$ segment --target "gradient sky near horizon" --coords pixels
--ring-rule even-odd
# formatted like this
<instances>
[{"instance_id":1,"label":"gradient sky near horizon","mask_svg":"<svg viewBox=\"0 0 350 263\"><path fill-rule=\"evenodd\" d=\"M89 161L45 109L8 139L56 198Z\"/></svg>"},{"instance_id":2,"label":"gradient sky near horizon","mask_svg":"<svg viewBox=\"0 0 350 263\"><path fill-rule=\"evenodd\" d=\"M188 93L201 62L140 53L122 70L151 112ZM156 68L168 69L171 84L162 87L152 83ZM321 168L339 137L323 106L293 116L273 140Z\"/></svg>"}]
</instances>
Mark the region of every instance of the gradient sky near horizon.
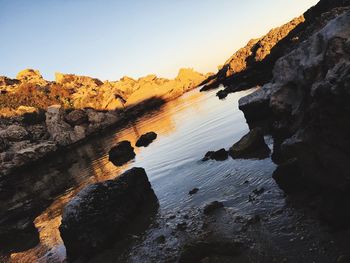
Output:
<instances>
[{"instance_id":1,"label":"gradient sky near horizon","mask_svg":"<svg viewBox=\"0 0 350 263\"><path fill-rule=\"evenodd\" d=\"M258 37L266 33L272 28L287 22L293 18L300 15L310 7L318 2L318 0L168 0L40 0L33 1L22 0L0 0L0 28L1 44L0 53L0 75L15 77L20 70L27 68L39 69L45 79L53 79L55 72L71 73L96 77L105 80L116 80L125 75L136 78L152 73L165 77L175 77L180 67L191 67L201 72L216 72L217 66L223 63L239 48L245 45L249 39Z\"/></svg>"}]
</instances>

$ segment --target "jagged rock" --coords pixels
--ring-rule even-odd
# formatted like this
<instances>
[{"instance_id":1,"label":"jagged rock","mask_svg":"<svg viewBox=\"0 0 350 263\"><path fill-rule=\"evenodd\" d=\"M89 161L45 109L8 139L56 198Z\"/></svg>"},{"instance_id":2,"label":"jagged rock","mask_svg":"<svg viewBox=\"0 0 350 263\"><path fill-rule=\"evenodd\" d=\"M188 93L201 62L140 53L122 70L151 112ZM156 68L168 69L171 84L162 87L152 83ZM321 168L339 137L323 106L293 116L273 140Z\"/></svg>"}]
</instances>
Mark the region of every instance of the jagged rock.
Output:
<instances>
[{"instance_id":1,"label":"jagged rock","mask_svg":"<svg viewBox=\"0 0 350 263\"><path fill-rule=\"evenodd\" d=\"M141 137L137 140L136 145L138 147L146 147L150 144L157 138L157 134L154 132L148 132L144 134L140 136Z\"/></svg>"},{"instance_id":2,"label":"jagged rock","mask_svg":"<svg viewBox=\"0 0 350 263\"><path fill-rule=\"evenodd\" d=\"M228 157L228 152L223 148L217 151L211 151L207 152L202 160L203 161L211 160L222 161L226 160Z\"/></svg>"},{"instance_id":3,"label":"jagged rock","mask_svg":"<svg viewBox=\"0 0 350 263\"><path fill-rule=\"evenodd\" d=\"M2 136L9 140L10 141L21 141L26 139L30 136L29 135L26 129L23 127L19 125L9 125L5 131L4 131Z\"/></svg>"},{"instance_id":4,"label":"jagged rock","mask_svg":"<svg viewBox=\"0 0 350 263\"><path fill-rule=\"evenodd\" d=\"M207 83L200 91L216 88L223 84L227 93L233 92L250 88L258 85L262 85L270 81L272 77L272 72L275 62L280 58L286 55L290 52L295 49L312 35L324 27L329 21L338 16L348 9L350 5L350 0L321 0L301 16L296 18L280 27L271 30L264 36L258 39L253 39L248 42L246 46L240 49L236 52L221 66L216 74L212 75L203 82ZM245 85L239 85L245 81Z\"/></svg>"},{"instance_id":5,"label":"jagged rock","mask_svg":"<svg viewBox=\"0 0 350 263\"><path fill-rule=\"evenodd\" d=\"M123 239L137 216L145 216L146 208L156 208L158 204L157 199L153 191L143 168L132 168L115 179L90 185L85 188L67 204L63 213L61 226L59 228L63 240L67 250L68 259L73 260L79 257L89 256L95 252L103 249L107 245L113 242Z\"/></svg>"},{"instance_id":6,"label":"jagged rock","mask_svg":"<svg viewBox=\"0 0 350 263\"><path fill-rule=\"evenodd\" d=\"M41 80L43 79L42 76L38 70L28 69L27 69L20 71L17 75L17 79L22 81Z\"/></svg>"},{"instance_id":7,"label":"jagged rock","mask_svg":"<svg viewBox=\"0 0 350 263\"><path fill-rule=\"evenodd\" d=\"M65 121L71 125L72 126L80 125L85 123L89 120L88 119L86 112L83 110L73 110L65 116Z\"/></svg>"},{"instance_id":8,"label":"jagged rock","mask_svg":"<svg viewBox=\"0 0 350 263\"><path fill-rule=\"evenodd\" d=\"M134 158L136 155L134 151L134 149L131 145L129 141L121 141L109 151L109 161L111 161L114 165L119 166L121 166Z\"/></svg>"},{"instance_id":9,"label":"jagged rock","mask_svg":"<svg viewBox=\"0 0 350 263\"><path fill-rule=\"evenodd\" d=\"M262 130L259 128L255 128L248 132L249 133L244 136L228 150L231 157L235 159L240 158L266 158L269 156L270 150L268 146L266 145L263 134Z\"/></svg>"},{"instance_id":10,"label":"jagged rock","mask_svg":"<svg viewBox=\"0 0 350 263\"><path fill-rule=\"evenodd\" d=\"M265 94L261 95L268 101L270 123L273 137L275 141L274 150L275 160L279 166L275 172L274 177L283 190L289 193L302 190L307 190L317 194L327 193L327 198L331 200L334 195L342 195L339 199L347 200L350 187L349 180L350 175L348 167L350 143L350 122L348 117L350 113L349 103L350 99L349 75L350 69L350 10L346 12L328 23L324 28L299 45L299 47L277 61L274 69L272 82L264 87L260 92ZM327 1L319 1L324 4ZM259 112L259 107L255 110Z\"/></svg>"},{"instance_id":11,"label":"jagged rock","mask_svg":"<svg viewBox=\"0 0 350 263\"><path fill-rule=\"evenodd\" d=\"M243 111L244 115L249 127L253 127L255 123L265 121L269 118L271 111L269 105L270 99L269 101L270 90L272 89L271 84L267 84L262 88L260 88L256 91L244 97L239 100L239 110Z\"/></svg>"}]
</instances>

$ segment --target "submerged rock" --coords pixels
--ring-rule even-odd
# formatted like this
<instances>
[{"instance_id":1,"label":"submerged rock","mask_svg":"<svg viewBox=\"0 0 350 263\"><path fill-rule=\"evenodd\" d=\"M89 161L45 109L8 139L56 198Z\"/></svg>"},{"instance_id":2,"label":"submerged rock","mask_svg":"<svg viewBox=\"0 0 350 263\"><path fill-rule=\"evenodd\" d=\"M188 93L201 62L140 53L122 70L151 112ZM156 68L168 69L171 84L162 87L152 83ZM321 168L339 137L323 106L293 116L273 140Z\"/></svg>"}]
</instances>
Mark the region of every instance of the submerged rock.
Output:
<instances>
[{"instance_id":1,"label":"submerged rock","mask_svg":"<svg viewBox=\"0 0 350 263\"><path fill-rule=\"evenodd\" d=\"M132 222L139 216L145 216L145 212L158 207L158 202L149 182L144 168L132 168L115 179L90 185L85 188L75 197L68 203L64 210L62 218L62 222L59 228L61 235L67 250L67 255L70 260L90 255L104 248L114 242L122 240L128 232L132 226Z\"/></svg>"},{"instance_id":2,"label":"submerged rock","mask_svg":"<svg viewBox=\"0 0 350 263\"><path fill-rule=\"evenodd\" d=\"M114 165L119 166L121 166L134 158L136 155L134 151L134 149L131 145L129 141L121 141L109 151L109 161L111 161Z\"/></svg>"},{"instance_id":3,"label":"submerged rock","mask_svg":"<svg viewBox=\"0 0 350 263\"><path fill-rule=\"evenodd\" d=\"M255 128L248 132L249 133L244 136L228 150L231 157L235 159L242 158L257 158L261 159L266 158L269 156L270 150L268 146L266 145L263 134L262 130L259 128Z\"/></svg>"},{"instance_id":4,"label":"submerged rock","mask_svg":"<svg viewBox=\"0 0 350 263\"><path fill-rule=\"evenodd\" d=\"M197 188L193 188L193 189L189 191L189 195L191 195L195 194L200 190Z\"/></svg>"},{"instance_id":5,"label":"submerged rock","mask_svg":"<svg viewBox=\"0 0 350 263\"><path fill-rule=\"evenodd\" d=\"M203 161L214 160L219 161L223 161L227 159L228 157L228 152L223 148L217 151L211 151L207 152L202 160Z\"/></svg>"},{"instance_id":6,"label":"submerged rock","mask_svg":"<svg viewBox=\"0 0 350 263\"><path fill-rule=\"evenodd\" d=\"M203 212L207 215L220 208L224 207L223 203L219 201L214 201L210 203L205 206Z\"/></svg>"},{"instance_id":7,"label":"submerged rock","mask_svg":"<svg viewBox=\"0 0 350 263\"><path fill-rule=\"evenodd\" d=\"M141 137L137 140L136 145L138 147L146 147L150 144L157 138L157 134L154 132L148 132L144 134L140 136Z\"/></svg>"}]
</instances>

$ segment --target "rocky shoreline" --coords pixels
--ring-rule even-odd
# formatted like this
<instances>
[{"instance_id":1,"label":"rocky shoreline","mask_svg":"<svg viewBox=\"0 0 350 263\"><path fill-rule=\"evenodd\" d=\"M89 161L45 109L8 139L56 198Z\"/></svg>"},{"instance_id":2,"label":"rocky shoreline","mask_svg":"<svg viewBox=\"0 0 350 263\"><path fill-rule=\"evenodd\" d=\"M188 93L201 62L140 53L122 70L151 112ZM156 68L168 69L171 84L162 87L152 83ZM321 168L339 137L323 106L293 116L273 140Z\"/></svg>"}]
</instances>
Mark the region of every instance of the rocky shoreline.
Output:
<instances>
[{"instance_id":1,"label":"rocky shoreline","mask_svg":"<svg viewBox=\"0 0 350 263\"><path fill-rule=\"evenodd\" d=\"M30 165L60 150L60 152L69 146L84 142L90 138L114 127L119 127L125 125L146 113L198 86L206 77L190 69L181 69L178 76L175 80L160 79L153 75L141 78L137 81L125 77L112 85L108 81L104 83L96 79L72 75L56 74L56 82L49 82L44 80L38 71L30 70L25 70L19 73L16 80L0 76L0 100L5 102L0 107L0 176L9 175L17 170ZM72 94L67 97L56 96L59 104L51 105L52 101L51 96L41 98L40 105L33 99L42 96L42 91L45 87L50 95L58 88L62 94L67 90ZM28 85L33 89L28 93L29 101L23 100L18 108L12 108L17 105L16 96L23 96L22 92ZM98 89L98 94L90 92ZM66 105L68 100L72 107ZM106 105L108 101L108 105L101 108L101 104ZM46 108L36 108L42 105ZM110 89L104 88L108 84Z\"/></svg>"}]
</instances>

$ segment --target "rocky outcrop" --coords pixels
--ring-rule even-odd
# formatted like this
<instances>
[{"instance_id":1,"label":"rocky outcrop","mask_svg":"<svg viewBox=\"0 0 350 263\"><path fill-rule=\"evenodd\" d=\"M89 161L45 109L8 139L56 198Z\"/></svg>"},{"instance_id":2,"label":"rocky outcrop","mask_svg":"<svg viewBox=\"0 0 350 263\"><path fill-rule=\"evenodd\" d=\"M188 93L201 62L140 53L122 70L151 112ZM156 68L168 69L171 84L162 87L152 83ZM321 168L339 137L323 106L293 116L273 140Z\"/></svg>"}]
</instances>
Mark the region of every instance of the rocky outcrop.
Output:
<instances>
[{"instance_id":1,"label":"rocky outcrop","mask_svg":"<svg viewBox=\"0 0 350 263\"><path fill-rule=\"evenodd\" d=\"M230 155L233 159L244 158L257 158L261 159L266 158L269 156L270 150L268 146L267 146L265 142L263 133L261 129L259 128L255 128L251 130L250 129L249 133L244 136L229 149L229 153Z\"/></svg>"},{"instance_id":2,"label":"rocky outcrop","mask_svg":"<svg viewBox=\"0 0 350 263\"><path fill-rule=\"evenodd\" d=\"M268 119L275 142L273 156L279 167L276 171L274 177L282 188L289 192L294 192L304 188L314 192L327 193L331 192L347 196L350 189L349 179L350 175L347 165L350 159L349 149L350 145L349 135L350 131L350 110L349 106L350 96L349 76L350 70L350 10L329 22L324 28L304 42L295 50L277 61L274 70L274 76L272 82L266 85L262 89L240 101L241 108L250 122L255 122L253 111L259 111L259 104L261 108L260 117ZM328 195L328 199L333 195Z\"/></svg>"},{"instance_id":3,"label":"rocky outcrop","mask_svg":"<svg viewBox=\"0 0 350 263\"><path fill-rule=\"evenodd\" d=\"M210 151L206 153L202 160L203 161L214 160L219 161L223 161L227 159L228 157L228 152L223 148L217 151Z\"/></svg>"},{"instance_id":4,"label":"rocky outcrop","mask_svg":"<svg viewBox=\"0 0 350 263\"><path fill-rule=\"evenodd\" d=\"M67 255L70 260L90 255L99 250L103 249L107 245L122 239L128 231L136 217L144 216L148 209L158 207L157 199L153 191L143 168L132 168L113 180L103 182L90 185L84 189L68 203L63 212L62 221L60 228L61 235L67 250Z\"/></svg>"},{"instance_id":5,"label":"rocky outcrop","mask_svg":"<svg viewBox=\"0 0 350 263\"><path fill-rule=\"evenodd\" d=\"M144 134L140 136L141 137L137 140L135 145L138 147L146 147L150 144L157 138L157 134L154 132L148 132Z\"/></svg>"},{"instance_id":6,"label":"rocky outcrop","mask_svg":"<svg viewBox=\"0 0 350 263\"><path fill-rule=\"evenodd\" d=\"M111 161L114 165L119 166L121 166L134 158L136 155L134 151L134 149L131 145L129 141L121 141L109 151L109 161Z\"/></svg>"},{"instance_id":7,"label":"rocky outcrop","mask_svg":"<svg viewBox=\"0 0 350 263\"><path fill-rule=\"evenodd\" d=\"M350 0L321 0L317 5L311 8L301 16L280 27L273 29L261 38L250 40L246 46L239 50L221 66L216 74L209 77L204 83L207 83L201 90L207 90L219 87L220 83L225 86L225 93L221 92L218 94L221 98L225 97L228 93L250 88L267 83L272 79L272 72L275 62L280 58L297 48L303 41L307 40L309 36L318 31L323 27L331 20L347 10L350 4Z\"/></svg>"}]
</instances>

